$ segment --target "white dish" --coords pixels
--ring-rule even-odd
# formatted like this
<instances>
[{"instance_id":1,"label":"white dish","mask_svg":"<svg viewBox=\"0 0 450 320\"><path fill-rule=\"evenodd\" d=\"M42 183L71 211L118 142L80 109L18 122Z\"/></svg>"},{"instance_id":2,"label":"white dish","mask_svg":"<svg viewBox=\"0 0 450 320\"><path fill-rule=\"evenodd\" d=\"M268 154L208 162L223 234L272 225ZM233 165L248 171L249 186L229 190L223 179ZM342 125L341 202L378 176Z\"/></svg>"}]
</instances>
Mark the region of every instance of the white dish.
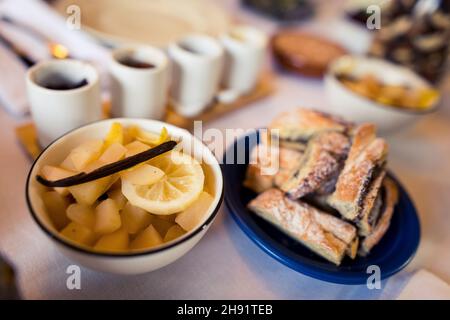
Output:
<instances>
[{"instance_id":1,"label":"white dish","mask_svg":"<svg viewBox=\"0 0 450 320\"><path fill-rule=\"evenodd\" d=\"M168 54L171 60L172 72L171 97L174 108L177 113L186 117L193 117L198 115L212 103L215 95L219 88L221 75L223 70L224 51L219 41L214 38L200 34L193 34L181 39L177 42L170 44L168 48Z\"/></svg>"},{"instance_id":2,"label":"white dish","mask_svg":"<svg viewBox=\"0 0 450 320\"><path fill-rule=\"evenodd\" d=\"M63 133L87 123L101 119L101 95L99 75L96 69L91 65L85 62L68 59L60 60L56 59L52 60L41 61L28 70L26 77L27 94L33 120L37 130L39 143L43 148L49 144ZM88 82L84 85L70 90L60 90L48 89L45 85L48 79L59 77L76 84L84 80Z\"/></svg>"},{"instance_id":3,"label":"white dish","mask_svg":"<svg viewBox=\"0 0 450 320\"><path fill-rule=\"evenodd\" d=\"M249 26L241 25L235 27L229 32L221 36L220 39L225 51L225 65L223 77L223 84L226 89L235 91L239 94L245 94L250 92L255 87L261 71L266 52L268 39L266 35L258 29Z\"/></svg>"},{"instance_id":4,"label":"white dish","mask_svg":"<svg viewBox=\"0 0 450 320\"><path fill-rule=\"evenodd\" d=\"M147 46L130 46L115 49L111 55L112 57L110 66L111 102L111 117L118 117L146 118L158 120L162 119L166 111L167 99L167 93L169 82L169 61L164 51L155 47ZM135 68L123 64L123 60L127 58L148 63L154 66L153 68Z\"/></svg>"},{"instance_id":5,"label":"white dish","mask_svg":"<svg viewBox=\"0 0 450 320\"><path fill-rule=\"evenodd\" d=\"M414 110L382 104L360 95L345 87L336 77L338 73L343 72L348 73L357 77L370 73L381 79L388 84L403 85L407 85L413 88L424 87L432 87L431 84L412 71L404 67L380 59L355 56L344 56L335 60L330 66L325 78L325 88L328 100L332 108L332 112L340 115L346 119L358 123L367 122L371 122L376 124L380 133L384 133L392 132L413 124L419 119L436 110L439 100L430 108L426 110Z\"/></svg>"},{"instance_id":6,"label":"white dish","mask_svg":"<svg viewBox=\"0 0 450 320\"><path fill-rule=\"evenodd\" d=\"M48 146L35 161L28 175L26 186L26 199L31 215L39 226L49 237L54 245L64 254L77 263L96 270L121 274L138 274L152 271L170 264L188 252L205 234L217 215L223 196L223 179L221 169L217 160L208 148L199 140L193 136L186 130L155 120L117 118L95 122L84 126L67 133ZM72 148L89 139L103 138L113 122L118 122L125 126L136 125L148 131L159 132L164 126L173 138L181 141L184 152L193 156L202 163L203 170L207 170L206 179L208 190L213 196L214 200L210 207L201 224L181 237L165 244L145 251L133 253L107 253L95 252L83 247L78 246L61 237L58 232L53 226L46 212L40 193L44 187L36 181L36 176L43 165L54 165L60 163Z\"/></svg>"},{"instance_id":7,"label":"white dish","mask_svg":"<svg viewBox=\"0 0 450 320\"><path fill-rule=\"evenodd\" d=\"M82 23L82 28L89 32L100 40L112 46L135 44L143 44L164 47L191 33L200 33L217 36L225 32L229 24L228 17L223 9L207 0L153 0L149 1L135 0L57 0L53 5L60 14L67 17L66 10L68 6L75 5L81 9Z\"/></svg>"}]
</instances>

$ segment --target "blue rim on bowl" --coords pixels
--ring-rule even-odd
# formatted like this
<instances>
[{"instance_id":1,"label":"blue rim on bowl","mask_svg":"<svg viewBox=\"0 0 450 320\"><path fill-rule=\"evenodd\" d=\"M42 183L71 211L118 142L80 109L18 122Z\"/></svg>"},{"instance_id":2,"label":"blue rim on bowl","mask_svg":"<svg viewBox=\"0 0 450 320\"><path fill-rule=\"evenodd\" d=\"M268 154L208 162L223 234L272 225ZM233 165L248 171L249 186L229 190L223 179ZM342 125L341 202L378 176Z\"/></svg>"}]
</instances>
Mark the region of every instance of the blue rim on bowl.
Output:
<instances>
[{"instance_id":1,"label":"blue rim on bowl","mask_svg":"<svg viewBox=\"0 0 450 320\"><path fill-rule=\"evenodd\" d=\"M399 186L399 201L397 205L389 228L382 240L375 246L367 257L357 257L354 261L346 257L340 266L336 266L317 255L267 222L257 216L247 209L246 204L257 195L242 185L249 160L250 150L260 141L256 131L237 140L225 153L222 167L225 183L225 205L238 225L250 239L269 255L290 268L311 277L330 282L344 284L365 284L368 278L367 267L376 264L380 269L382 280L402 270L412 259L418 247L420 239L420 223L414 206L406 191L393 175L389 174ZM234 158L239 145L239 150L245 150L245 164L229 164L225 162L227 153L234 152Z\"/></svg>"}]
</instances>

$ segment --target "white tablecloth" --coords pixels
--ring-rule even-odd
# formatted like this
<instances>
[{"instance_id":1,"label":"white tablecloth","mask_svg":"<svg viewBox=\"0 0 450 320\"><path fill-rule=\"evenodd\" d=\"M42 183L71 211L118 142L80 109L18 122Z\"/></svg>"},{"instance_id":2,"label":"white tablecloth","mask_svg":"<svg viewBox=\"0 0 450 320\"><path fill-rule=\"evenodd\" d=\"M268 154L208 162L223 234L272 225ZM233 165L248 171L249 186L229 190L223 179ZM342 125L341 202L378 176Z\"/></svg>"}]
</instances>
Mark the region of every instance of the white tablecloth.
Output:
<instances>
[{"instance_id":1,"label":"white tablecloth","mask_svg":"<svg viewBox=\"0 0 450 320\"><path fill-rule=\"evenodd\" d=\"M237 226L223 207L217 219L202 241L186 255L171 265L155 272L138 276L120 276L100 273L82 268L81 289L71 291L66 288L66 268L72 263L57 251L32 220L26 208L24 192L26 176L31 163L16 140L14 129L18 122L0 109L0 205L0 254L5 256L16 266L20 288L24 298L41 299L47 298L64 299L98 298L133 299L286 299L360 299L395 298L404 287L412 271L425 268L450 283L450 130L449 81L447 81L445 102L439 112L425 118L415 127L388 138L391 147L389 163L390 167L404 184L414 200L420 215L422 230L422 239L417 255L405 270L383 282L381 290L370 290L365 286L351 286L332 284L309 278L282 265L261 251ZM322 81L281 74L276 80L277 91L274 95L245 109L208 124L204 128L251 128L264 126L279 112L299 106L318 108L332 112L325 100ZM239 11L238 19L252 22L270 31L274 26L252 15Z\"/></svg>"}]
</instances>

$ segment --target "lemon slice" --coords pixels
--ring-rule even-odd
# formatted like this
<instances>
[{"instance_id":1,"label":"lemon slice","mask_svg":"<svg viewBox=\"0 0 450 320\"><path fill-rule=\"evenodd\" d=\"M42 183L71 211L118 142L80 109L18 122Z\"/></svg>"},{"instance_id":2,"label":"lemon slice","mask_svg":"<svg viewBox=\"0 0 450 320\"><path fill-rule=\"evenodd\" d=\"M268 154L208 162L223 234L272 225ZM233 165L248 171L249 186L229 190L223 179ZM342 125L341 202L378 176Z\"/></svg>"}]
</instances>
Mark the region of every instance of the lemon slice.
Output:
<instances>
[{"instance_id":1,"label":"lemon slice","mask_svg":"<svg viewBox=\"0 0 450 320\"><path fill-rule=\"evenodd\" d=\"M174 151L161 155L147 162L148 164L161 170L165 174L154 183L149 185L143 185L133 184L131 180L122 177L122 192L131 204L152 213L162 215L168 215L182 211L191 205L199 196L203 190L204 180L204 173L198 161L186 154L177 151Z\"/></svg>"},{"instance_id":2,"label":"lemon slice","mask_svg":"<svg viewBox=\"0 0 450 320\"><path fill-rule=\"evenodd\" d=\"M115 122L111 125L110 129L105 138L105 148L115 143L123 144L124 137L123 128L121 124L117 122Z\"/></svg>"},{"instance_id":3,"label":"lemon slice","mask_svg":"<svg viewBox=\"0 0 450 320\"><path fill-rule=\"evenodd\" d=\"M167 129L163 126L159 135L148 131L146 131L137 126L130 126L128 129L128 134L132 137L141 142L147 144L151 146L155 146L169 140L169 137Z\"/></svg>"}]
</instances>

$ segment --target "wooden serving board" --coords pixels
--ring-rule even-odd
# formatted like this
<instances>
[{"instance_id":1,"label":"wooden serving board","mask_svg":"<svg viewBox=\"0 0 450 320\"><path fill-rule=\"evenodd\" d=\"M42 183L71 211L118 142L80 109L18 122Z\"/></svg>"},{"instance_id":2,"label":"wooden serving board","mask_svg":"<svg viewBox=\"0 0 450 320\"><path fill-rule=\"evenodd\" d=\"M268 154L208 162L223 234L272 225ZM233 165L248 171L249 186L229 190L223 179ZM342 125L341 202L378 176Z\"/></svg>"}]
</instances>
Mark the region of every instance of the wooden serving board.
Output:
<instances>
[{"instance_id":1,"label":"wooden serving board","mask_svg":"<svg viewBox=\"0 0 450 320\"><path fill-rule=\"evenodd\" d=\"M215 103L201 114L193 118L184 117L176 113L170 105L168 105L168 111L163 121L176 126L191 130L193 126L193 121L202 121L206 122L211 121L227 114L245 107L252 103L268 96L274 91L273 79L271 74L267 72L268 73L263 73L257 85L253 91L246 95L240 97L235 101L229 104L217 102ZM34 159L40 154L41 148L37 142L37 136L35 127L33 122L29 122L16 127L16 135L21 145L30 157ZM109 118L110 102L106 100L103 104L103 111L105 118Z\"/></svg>"}]
</instances>

